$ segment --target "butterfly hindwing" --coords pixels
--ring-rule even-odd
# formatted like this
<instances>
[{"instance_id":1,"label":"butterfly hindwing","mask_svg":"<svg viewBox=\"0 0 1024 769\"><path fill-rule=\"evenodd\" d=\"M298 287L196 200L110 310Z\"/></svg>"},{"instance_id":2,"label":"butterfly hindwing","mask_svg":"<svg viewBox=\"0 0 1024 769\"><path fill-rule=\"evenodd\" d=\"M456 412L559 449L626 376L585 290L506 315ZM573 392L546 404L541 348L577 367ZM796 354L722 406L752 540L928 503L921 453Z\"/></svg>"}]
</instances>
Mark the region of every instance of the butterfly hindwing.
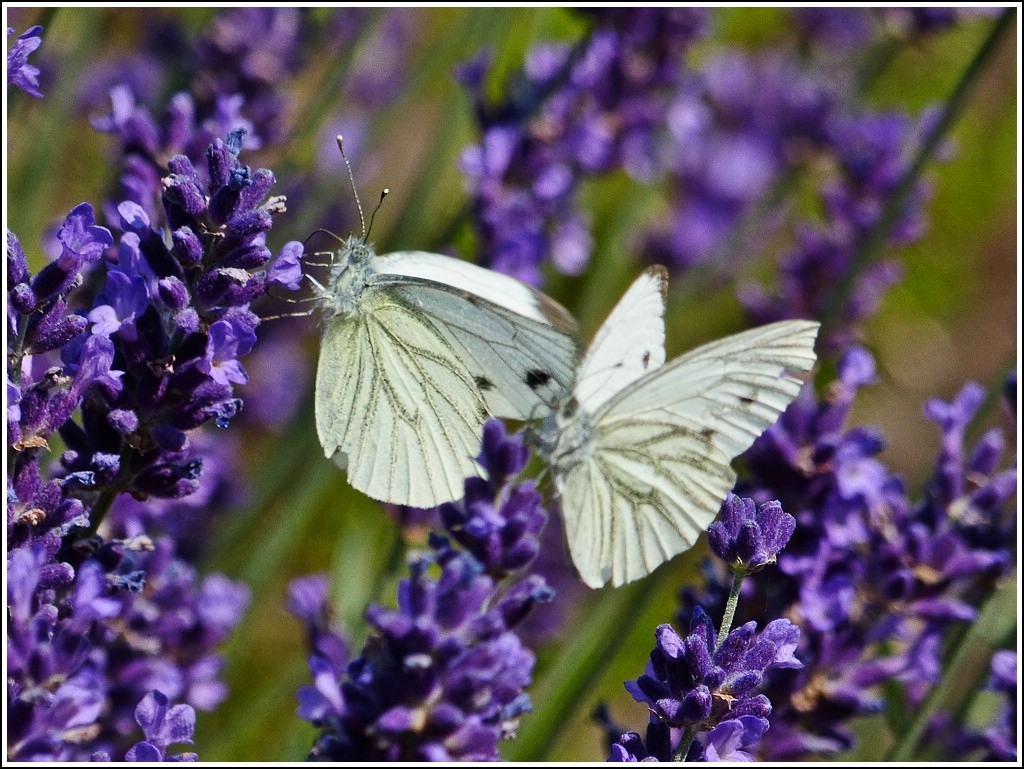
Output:
<instances>
[{"instance_id":1,"label":"butterfly hindwing","mask_svg":"<svg viewBox=\"0 0 1024 769\"><path fill-rule=\"evenodd\" d=\"M573 560L585 583L596 588L610 581L615 587L647 575L659 565L692 546L710 522L706 511L712 509L711 519L736 478L728 462L701 435L681 434L671 425L652 422L618 423L608 428L602 427L592 457L568 470L563 485L561 504Z\"/></svg>"}]
</instances>

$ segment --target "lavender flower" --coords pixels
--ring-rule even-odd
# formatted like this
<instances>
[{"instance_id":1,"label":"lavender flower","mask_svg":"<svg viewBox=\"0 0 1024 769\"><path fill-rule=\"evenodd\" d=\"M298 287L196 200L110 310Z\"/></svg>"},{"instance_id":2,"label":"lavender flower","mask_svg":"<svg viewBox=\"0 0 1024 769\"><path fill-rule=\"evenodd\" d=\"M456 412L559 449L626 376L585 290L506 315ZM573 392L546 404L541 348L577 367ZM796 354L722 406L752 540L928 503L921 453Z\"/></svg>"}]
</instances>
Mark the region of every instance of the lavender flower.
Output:
<instances>
[{"instance_id":1,"label":"lavender flower","mask_svg":"<svg viewBox=\"0 0 1024 769\"><path fill-rule=\"evenodd\" d=\"M724 561L745 572L758 571L770 563L774 563L779 552L789 540L796 526L796 520L783 510L777 500L763 504L756 509L752 499L742 499L730 493L722 507L719 517L708 529L708 542L714 554Z\"/></svg>"},{"instance_id":2,"label":"lavender flower","mask_svg":"<svg viewBox=\"0 0 1024 769\"><path fill-rule=\"evenodd\" d=\"M160 689L165 700L187 700L174 713L215 707L226 695L225 685L217 679L223 661L212 651L239 620L247 600L246 589L216 574L199 583L194 571L174 558L173 545L168 539L152 541L144 536L98 544L87 559L59 560L59 540L48 539L8 552L8 603L12 610L7 643L9 728L8 755L17 760L86 760L97 751L112 756L125 756L135 725L132 713L151 689ZM154 737L140 721L151 743Z\"/></svg>"},{"instance_id":3,"label":"lavender flower","mask_svg":"<svg viewBox=\"0 0 1024 769\"><path fill-rule=\"evenodd\" d=\"M757 497L778 496L798 520L794 538L779 558L779 574L768 589L749 594L744 605L757 606L772 616L797 617L803 631L797 654L806 667L771 674L765 692L773 704L772 727L757 746L761 756L779 760L844 750L854 743L847 723L855 716L877 712L883 705L876 686L898 681L911 702L921 702L942 669L941 641L947 629L975 619L977 602L1009 566L1009 523L1001 511L1015 490L1016 469L999 470L1002 443L989 432L970 453L963 446L964 429L980 404L976 389L968 386L952 403L932 402L927 411L943 428L943 450L922 500L910 500L902 483L876 458L885 443L876 431L844 427L857 390L874 379L873 360L856 347L840 360L839 379L820 403L806 391L745 456L753 475L743 491Z\"/></svg>"},{"instance_id":4,"label":"lavender flower","mask_svg":"<svg viewBox=\"0 0 1024 769\"><path fill-rule=\"evenodd\" d=\"M92 76L83 87L88 92L101 87L110 105L110 114L93 119L93 126L120 139L122 172L117 201L129 200L141 205L155 225L161 221L160 179L165 173L167 159L182 154L198 167L202 163L207 146L217 138L242 127L246 149L257 149L268 141L279 141L283 134L283 119L287 102L280 85L283 78L295 70L300 60L298 43L301 32L301 13L296 9L230 9L215 17L206 33L201 35L191 51L182 46L167 51L166 40L176 36L166 31L159 44L151 47L176 64L183 61L197 62L197 71L192 73L191 87L168 98L165 119L158 122L146 100L159 91L151 79L136 76L151 71L148 67L114 67L114 81L105 71ZM111 205L108 216L117 219Z\"/></svg>"},{"instance_id":5,"label":"lavender flower","mask_svg":"<svg viewBox=\"0 0 1024 769\"><path fill-rule=\"evenodd\" d=\"M491 419L484 427L482 451L477 460L486 473L486 478L468 478L465 484L465 497L459 504L447 503L440 508L442 523L456 541L482 565L486 574L497 580L526 567L536 558L539 548L539 537L548 517L541 506L541 499L532 482L528 481L512 486L509 482L524 469L530 453L522 436L507 437L500 422Z\"/></svg>"},{"instance_id":6,"label":"lavender flower","mask_svg":"<svg viewBox=\"0 0 1024 769\"><path fill-rule=\"evenodd\" d=\"M993 724L983 735L987 751L984 760L1013 762L1018 759L1017 737L1018 655L1012 650L1001 650L994 654L991 661L991 674L987 687L1006 698Z\"/></svg>"},{"instance_id":7,"label":"lavender flower","mask_svg":"<svg viewBox=\"0 0 1024 769\"><path fill-rule=\"evenodd\" d=\"M23 32L7 52L7 82L17 86L30 95L41 98L43 95L39 90L38 76L40 72L39 68L28 63L28 56L42 44L41 33L43 27L36 25ZM7 34L8 38L15 32L12 28L8 28Z\"/></svg>"},{"instance_id":8,"label":"lavender flower","mask_svg":"<svg viewBox=\"0 0 1024 769\"><path fill-rule=\"evenodd\" d=\"M659 626L655 633L657 641L645 674L634 681L626 681L626 688L636 701L646 704L651 711L651 719L671 728L684 730L683 742L673 751L686 755L693 737L708 731L692 749L718 752L720 746L730 743L729 753L736 750L741 738L731 730L736 729L747 736L744 746L751 744L750 735L763 733L771 707L765 695L754 693L770 668L801 668L803 664L793 656L800 634L798 628L785 619L773 620L759 634L753 621L730 632L717 648L715 629L709 617L698 606L694 611L689 634L682 638L668 624ZM764 722L759 731L749 722L715 732L724 723L745 717Z\"/></svg>"},{"instance_id":9,"label":"lavender flower","mask_svg":"<svg viewBox=\"0 0 1024 769\"><path fill-rule=\"evenodd\" d=\"M184 761L197 761L195 754L183 754L172 758L166 757L167 746L174 743L191 743L195 722L195 714L193 709L185 705L170 706L167 698L157 690L152 690L139 704L135 712L135 720L143 730L146 738L129 749L125 756L125 760L131 762L156 762L169 760Z\"/></svg>"},{"instance_id":10,"label":"lavender flower","mask_svg":"<svg viewBox=\"0 0 1024 769\"><path fill-rule=\"evenodd\" d=\"M193 569L178 558L173 540L155 535L142 516L111 521L102 536L92 536L118 494L129 490L136 499L181 497L197 490L202 463L190 455L189 431L212 418L223 424L240 408L231 386L245 375L236 359L252 346L258 321L247 305L265 289L262 269L271 259L264 243L272 212L284 210L280 198L263 202L273 178L269 171L252 172L236 161L240 135L227 144L215 142L208 155L209 187L185 158L173 159L165 188L167 218L174 228L170 241L148 226L146 212L131 202L120 206L125 232L115 253L110 231L95 224L91 205L74 208L57 233L62 252L33 279L18 238L8 232L9 322L8 384L18 408L8 411L8 439L15 454L8 482L8 569L13 579L9 602L16 605L8 640L9 702L13 740L8 754L18 759L81 760L93 754L150 760L183 735L184 714L215 707L226 694L215 649L238 622L249 597L246 589L216 574L199 581ZM106 281L91 303L74 313L71 308L89 296L82 288L98 283L106 267ZM50 439L58 430L66 449L57 462L46 462ZM147 739L129 750L135 712ZM159 690L162 701L143 700L150 690Z\"/></svg>"},{"instance_id":11,"label":"lavender flower","mask_svg":"<svg viewBox=\"0 0 1024 769\"><path fill-rule=\"evenodd\" d=\"M549 44L532 51L518 81L506 90L514 96L503 104L486 104L482 85L488 68L486 53L461 68L460 79L474 97L481 126L481 142L464 150L462 163L473 198L473 217L487 265L535 284L540 282L540 264L549 256L558 271L576 275L587 265L592 247L588 223L576 208L575 199L581 179L622 167L639 176L651 175L654 136L665 115L667 95L680 78L682 55L705 26L704 13L692 9L594 10L595 29L575 50Z\"/></svg>"},{"instance_id":12,"label":"lavender flower","mask_svg":"<svg viewBox=\"0 0 1024 769\"><path fill-rule=\"evenodd\" d=\"M195 490L198 467L189 455L186 432L213 418L223 427L241 407L231 385L247 380L238 358L253 348L258 320L247 306L266 289L263 269L272 259L263 242L273 214L283 211L283 200L265 197L274 178L268 170L253 172L238 163L228 145L218 141L211 146L208 162L210 185L204 193L200 175L184 157L173 158L165 192L168 219L173 227L170 248L150 225L146 213L138 206L127 202L119 207L124 233L115 262L110 265L104 290L87 316L92 324L91 334L66 346L64 356L109 353L123 369L116 385L84 403L82 429L67 424L61 432L69 448L62 461L69 472L104 472L123 489L164 497L182 496ZM91 371L96 367L79 364L79 371Z\"/></svg>"},{"instance_id":13,"label":"lavender flower","mask_svg":"<svg viewBox=\"0 0 1024 769\"><path fill-rule=\"evenodd\" d=\"M525 494L510 481L525 465L528 455L521 437L507 438L499 422L491 421L485 429L484 447L479 460L488 473L487 479L468 479L465 510L444 513L459 529L449 529L456 541L469 541L469 550L456 549L447 537L433 536L430 554L413 558L410 577L399 585L397 610L372 605L366 613L373 632L359 657L343 665L344 642L323 630L327 614L325 583L308 580L292 584L290 608L307 623L314 653L309 662L315 685L299 690L300 714L322 730L309 756L318 760L496 760L498 742L514 735L519 716L531 707L524 689L529 683L535 658L512 631L536 603L552 597L541 579L528 576L500 591L495 577L526 566L536 548L529 530L539 514L539 498L530 486Z\"/></svg>"},{"instance_id":14,"label":"lavender flower","mask_svg":"<svg viewBox=\"0 0 1024 769\"><path fill-rule=\"evenodd\" d=\"M646 704L652 714L645 741L635 732L626 733L611 745L611 761L657 760L753 760L746 750L756 744L767 729L771 704L765 695L757 693L770 669L800 669L803 665L793 654L800 636L800 629L785 619L772 620L758 635L754 620L730 630L744 577L763 568L774 559L792 535L795 521L774 500L755 509L755 502L730 494L722 507L721 518L708 529L712 552L732 568L735 578L718 633L701 605L694 605L688 621L690 634L683 638L668 624L659 625L655 633L657 642L644 675L624 685L635 700Z\"/></svg>"}]
</instances>

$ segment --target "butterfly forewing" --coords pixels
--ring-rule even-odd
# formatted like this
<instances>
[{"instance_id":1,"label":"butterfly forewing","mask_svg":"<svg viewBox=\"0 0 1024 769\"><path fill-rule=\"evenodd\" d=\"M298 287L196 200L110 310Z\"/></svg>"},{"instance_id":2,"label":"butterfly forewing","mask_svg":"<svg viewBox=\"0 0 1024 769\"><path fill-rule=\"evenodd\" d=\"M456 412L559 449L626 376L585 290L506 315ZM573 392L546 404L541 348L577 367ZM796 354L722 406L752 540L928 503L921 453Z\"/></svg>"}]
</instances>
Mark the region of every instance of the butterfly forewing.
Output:
<instances>
[{"instance_id":1,"label":"butterfly forewing","mask_svg":"<svg viewBox=\"0 0 1024 769\"><path fill-rule=\"evenodd\" d=\"M380 272L374 279L374 285L389 288L414 303L435 326L468 370L492 415L522 420L543 417L565 394L571 385L578 348L571 331L574 325L566 312L550 299L512 278L444 256L419 252L407 252L380 257L380 270L402 269L403 273ZM413 273L431 274L430 269L450 282L441 284ZM475 293L463 287L471 282L478 287Z\"/></svg>"},{"instance_id":2,"label":"butterfly forewing","mask_svg":"<svg viewBox=\"0 0 1024 769\"><path fill-rule=\"evenodd\" d=\"M756 437L772 424L795 397L816 360L813 347L818 327L817 322L794 320L775 323L743 332L707 344L679 357L608 401L595 418L604 429L619 420L630 422L647 421L671 424L680 430L706 434L714 446L731 459L746 450Z\"/></svg>"},{"instance_id":3,"label":"butterfly forewing","mask_svg":"<svg viewBox=\"0 0 1024 769\"><path fill-rule=\"evenodd\" d=\"M664 363L664 311L667 286L667 272L659 265L648 268L631 286L599 329L579 366L573 393L580 406L590 413L595 413L606 400Z\"/></svg>"},{"instance_id":4,"label":"butterfly forewing","mask_svg":"<svg viewBox=\"0 0 1024 769\"><path fill-rule=\"evenodd\" d=\"M472 457L478 453L482 425L486 418L486 407L473 380L443 337L425 315L380 291L364 294L363 300L371 310L349 322L330 326L323 337L317 377L316 419L319 437L326 454L347 468L350 484L374 499L425 508L463 496L463 479L477 470Z\"/></svg>"}]
</instances>

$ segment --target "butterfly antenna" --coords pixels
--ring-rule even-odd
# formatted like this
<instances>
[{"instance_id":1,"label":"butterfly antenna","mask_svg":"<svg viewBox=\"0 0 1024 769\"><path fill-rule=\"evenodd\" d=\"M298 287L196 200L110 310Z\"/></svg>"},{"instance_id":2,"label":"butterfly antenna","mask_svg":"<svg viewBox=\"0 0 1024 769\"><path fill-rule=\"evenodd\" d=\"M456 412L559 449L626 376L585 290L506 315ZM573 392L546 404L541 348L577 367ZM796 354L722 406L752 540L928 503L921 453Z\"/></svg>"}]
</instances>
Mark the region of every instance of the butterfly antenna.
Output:
<instances>
[{"instance_id":1,"label":"butterfly antenna","mask_svg":"<svg viewBox=\"0 0 1024 769\"><path fill-rule=\"evenodd\" d=\"M389 188L384 188L380 194L380 198L377 205L371 215L370 222L365 237L369 237L370 231L372 231L372 227L377 213L380 209L385 198L390 192Z\"/></svg>"},{"instance_id":2,"label":"butterfly antenna","mask_svg":"<svg viewBox=\"0 0 1024 769\"><path fill-rule=\"evenodd\" d=\"M358 212L361 224L362 238L364 242L368 234L364 214L358 194L354 180L354 176L351 165L345 153L343 146L343 137L339 134L336 138L338 146L346 166Z\"/></svg>"}]
</instances>

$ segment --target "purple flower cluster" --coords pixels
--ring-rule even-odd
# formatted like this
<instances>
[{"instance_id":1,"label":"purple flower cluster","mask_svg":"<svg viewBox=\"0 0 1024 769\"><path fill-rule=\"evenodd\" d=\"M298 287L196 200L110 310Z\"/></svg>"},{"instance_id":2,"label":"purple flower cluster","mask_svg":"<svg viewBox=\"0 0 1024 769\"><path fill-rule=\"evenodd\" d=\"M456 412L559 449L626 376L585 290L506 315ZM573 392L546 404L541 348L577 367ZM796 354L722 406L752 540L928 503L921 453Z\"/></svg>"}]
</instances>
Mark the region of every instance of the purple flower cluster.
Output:
<instances>
[{"instance_id":1,"label":"purple flower cluster","mask_svg":"<svg viewBox=\"0 0 1024 769\"><path fill-rule=\"evenodd\" d=\"M892 222L883 222L886 201L898 193L908 174L916 152L934 117L927 113L917 123L898 113L868 113L857 116L834 116L827 125L825 140L835 161L836 173L825 181L821 188L823 218L814 224L802 223L797 227L797 245L780 260L780 276L773 295L759 285L746 285L739 295L753 322L764 323L788 317L834 317L827 344L833 349L843 350L857 339L857 326L876 311L886 291L903 276L900 263L890 258L864 265L858 264L860 250L878 227L888 227L885 242L888 247L904 246L920 238L925 228L923 213L929 187L921 181L914 186ZM836 296L846 286L847 296Z\"/></svg>"},{"instance_id":2,"label":"purple flower cluster","mask_svg":"<svg viewBox=\"0 0 1024 769\"><path fill-rule=\"evenodd\" d=\"M507 584L498 580L527 566L537 549L536 532L546 518L531 484L516 485L512 480L523 468L529 456L521 436L507 437L499 421L487 423L480 461L488 477L467 479L464 507L446 506L443 514L451 537L432 536L430 553L413 558L410 576L399 585L397 610L371 605L366 613L373 632L359 656L345 664L345 643L326 627L326 582L312 577L293 583L289 606L307 625L312 654L309 663L315 684L299 690L299 714L322 730L310 754L311 759L337 761L412 760L497 760L499 741L515 733L519 716L531 708L525 688L530 682L535 657L513 631L536 603L551 600L551 591L538 576L526 576ZM466 544L464 549L455 548L450 539Z\"/></svg>"},{"instance_id":3,"label":"purple flower cluster","mask_svg":"<svg viewBox=\"0 0 1024 769\"><path fill-rule=\"evenodd\" d=\"M60 461L82 490L109 489L138 496L179 497L196 491L200 465L190 454L187 432L212 419L223 427L238 411L242 402L233 394L233 384L246 382L246 373L237 359L252 349L258 319L247 307L273 281L290 280L265 268L272 257L264 242L273 214L284 210L281 198L266 198L274 176L265 169L254 173L237 162L238 134L230 146L218 140L209 148L207 182L182 155L171 160L171 174L165 178L166 215L171 225L169 240L151 226L144 209L128 201L118 207L124 231L117 252L107 259L105 280L87 313L69 314L66 296L83 280L82 268L97 263L112 241L109 231L94 225L91 207L84 203L69 215L59 235L65 253L31 280L18 241L9 237L10 314L15 371L9 376L21 418L8 424L11 442L16 447L37 447L57 428L68 447ZM35 374L38 355L60 348L63 369L48 368ZM297 259L301 244L286 245L276 266ZM81 424L68 420L75 408L81 408Z\"/></svg>"},{"instance_id":4,"label":"purple flower cluster","mask_svg":"<svg viewBox=\"0 0 1024 769\"><path fill-rule=\"evenodd\" d=\"M592 250L589 223L577 207L576 199L580 182L585 177L623 168L641 179L651 175L655 166L655 136L665 117L669 97L682 75L682 56L707 23L705 12L698 9L598 9L590 12L595 27L577 46L545 45L533 49L518 80L505 90L512 95L503 103L489 104L483 95L488 66L485 54L461 68L460 78L475 99L481 134L480 143L464 150L462 165L472 197L474 225L477 229L482 257L488 266L537 285L541 281L540 265L548 257L559 271L573 275L584 270Z\"/></svg>"},{"instance_id":5,"label":"purple flower cluster","mask_svg":"<svg viewBox=\"0 0 1024 769\"><path fill-rule=\"evenodd\" d=\"M774 562L794 531L795 522L775 500L756 507L753 500L730 495L708 533L712 552L731 568L736 578L719 632L701 606L695 606L689 620L689 633L683 638L667 623L656 628L656 641L645 674L624 685L636 701L646 704L652 714L645 738L628 731L611 745L611 761L658 760L754 760L749 752L768 728L772 706L766 695L757 692L770 669L799 669L803 665L794 655L801 631L787 619L775 619L758 632L755 620L730 631L736 602L744 577Z\"/></svg>"},{"instance_id":6,"label":"purple flower cluster","mask_svg":"<svg viewBox=\"0 0 1024 769\"><path fill-rule=\"evenodd\" d=\"M964 431L981 404L982 390L970 384L952 402L930 401L925 410L942 431L942 449L933 475L919 500L912 500L900 479L892 475L877 457L885 443L878 431L845 425L857 390L875 379L874 362L866 352L855 347L839 361L839 377L820 402L808 389L745 456L752 475L743 490L755 498L778 497L799 522L793 539L778 560L779 571L768 588L747 596L746 604L763 608L769 616L789 616L802 626L797 654L806 667L772 674L764 691L775 706L771 728L759 743L760 756L778 761L846 750L854 744L849 719L881 710L880 686L899 684L910 702L918 705L937 681L943 666L943 640L949 630L975 619L978 605L1010 566L1013 523L1005 508L1016 491L1016 467L1002 468L1003 440L997 429L985 433L970 452L964 447ZM709 598L689 595L682 616L692 616ZM726 577L723 573L713 594L721 597Z\"/></svg>"},{"instance_id":7,"label":"purple flower cluster","mask_svg":"<svg viewBox=\"0 0 1024 769\"><path fill-rule=\"evenodd\" d=\"M667 111L662 161L671 183L672 217L668 225L648 233L642 249L645 260L684 267L715 261L736 260L733 239L744 218L751 215L757 204L770 196L786 175L803 163L824 141L827 122L836 107L835 85L782 52L759 56L726 50L711 57L681 82ZM773 212L761 226L774 226L779 216Z\"/></svg>"},{"instance_id":8,"label":"purple flower cluster","mask_svg":"<svg viewBox=\"0 0 1024 769\"><path fill-rule=\"evenodd\" d=\"M80 88L87 92L101 91L110 108L108 114L93 119L94 128L114 135L119 142L120 184L114 200L140 204L153 224L163 223L160 180L165 174L169 159L180 154L201 168L207 147L216 139L240 128L244 129L245 149L256 149L271 141L279 141L284 131L286 101L279 88L283 78L297 67L302 15L294 8L228 9L213 19L208 29L190 49L183 42L167 51L166 41L181 35L164 28L161 43L150 47L155 53L143 62L113 62L112 66L91 76ZM153 118L152 94L164 95L159 83L165 76L167 59L176 63L195 62L196 70L189 74L190 87L170 96L162 119ZM118 220L111 206L107 218Z\"/></svg>"},{"instance_id":9,"label":"purple flower cluster","mask_svg":"<svg viewBox=\"0 0 1024 769\"><path fill-rule=\"evenodd\" d=\"M800 635L800 630L786 619L774 620L758 633L756 622L751 621L731 631L721 644L717 644L715 628L710 618L698 606L693 614L688 634L683 638L669 624L659 626L655 633L657 641L645 674L634 681L626 681L626 688L636 701L647 705L651 712L651 721L646 740L647 755L662 761L670 761L677 752L690 760L696 760L710 749L713 755L734 758L737 751L750 746L767 730L771 706L768 698L755 692L762 683L767 670L777 668L801 668L803 664L793 655ZM636 743L636 735L627 733L612 749L612 760L631 760L627 748ZM683 730L683 744L677 748L670 737L672 729ZM739 722L725 727L730 720Z\"/></svg>"},{"instance_id":10,"label":"purple flower cluster","mask_svg":"<svg viewBox=\"0 0 1024 769\"><path fill-rule=\"evenodd\" d=\"M166 227L157 227L139 204L127 200L117 207L122 234L117 245L110 231L96 224L90 204L77 205L57 230L58 255L34 277L17 236L7 232L8 321L7 426L9 451L7 540L8 630L8 757L16 760L167 759L170 744L191 741L195 708L213 709L226 695L217 648L240 619L248 600L248 589L217 574L200 579L172 538L158 534L176 530L171 505L146 506L143 501L179 499L197 491L203 462L192 453L192 431L209 420L225 425L241 406L232 386L246 378L238 359L253 346L258 319L248 307L270 282L291 283L301 245L291 243L272 267L265 237L284 200L267 197L274 177L268 170L252 171L238 161L242 133L211 143L201 171L182 155L169 159L169 172L158 184ZM58 434L63 453L53 457L51 446Z\"/></svg>"},{"instance_id":11,"label":"purple flower cluster","mask_svg":"<svg viewBox=\"0 0 1024 769\"><path fill-rule=\"evenodd\" d=\"M144 722L135 720L148 698L187 701L175 707L176 720L190 727L175 729L176 738L158 746L190 740L193 707L210 710L226 697L226 686L218 679L223 662L214 650L239 621L248 599L247 589L217 574L200 580L193 569L175 557L173 541L140 536L133 539L77 542L60 548L60 541L44 540L9 551L7 560L8 608L8 756L14 760L88 760L92 755L125 756L138 722L150 743L158 744Z\"/></svg>"}]
</instances>

